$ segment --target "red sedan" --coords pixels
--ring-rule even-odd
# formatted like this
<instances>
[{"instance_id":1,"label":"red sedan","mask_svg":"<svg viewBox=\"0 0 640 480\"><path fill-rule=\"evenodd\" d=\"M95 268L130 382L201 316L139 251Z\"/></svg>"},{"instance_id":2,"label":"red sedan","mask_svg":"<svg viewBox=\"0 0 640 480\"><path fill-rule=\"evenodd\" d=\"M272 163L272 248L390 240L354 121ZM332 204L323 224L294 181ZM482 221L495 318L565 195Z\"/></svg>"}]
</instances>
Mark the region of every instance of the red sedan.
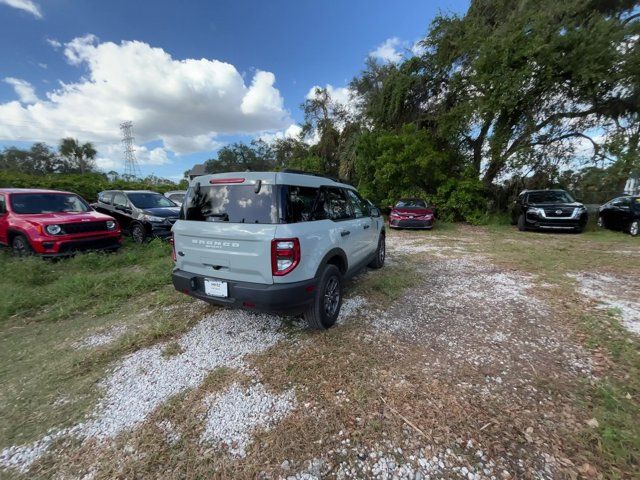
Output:
<instances>
[{"instance_id":1,"label":"red sedan","mask_svg":"<svg viewBox=\"0 0 640 480\"><path fill-rule=\"evenodd\" d=\"M411 198L399 200L395 205L391 207L391 211L389 217L389 228L431 229L435 221L435 217L433 209L429 207L425 201L420 199Z\"/></svg>"},{"instance_id":2,"label":"red sedan","mask_svg":"<svg viewBox=\"0 0 640 480\"><path fill-rule=\"evenodd\" d=\"M49 190L29 189L0 189L0 243L10 247L17 256L36 254L46 257L55 257L71 255L78 251L99 250L115 251L121 246L122 236L118 223L110 216L94 211L83 198L73 193Z\"/></svg>"}]
</instances>

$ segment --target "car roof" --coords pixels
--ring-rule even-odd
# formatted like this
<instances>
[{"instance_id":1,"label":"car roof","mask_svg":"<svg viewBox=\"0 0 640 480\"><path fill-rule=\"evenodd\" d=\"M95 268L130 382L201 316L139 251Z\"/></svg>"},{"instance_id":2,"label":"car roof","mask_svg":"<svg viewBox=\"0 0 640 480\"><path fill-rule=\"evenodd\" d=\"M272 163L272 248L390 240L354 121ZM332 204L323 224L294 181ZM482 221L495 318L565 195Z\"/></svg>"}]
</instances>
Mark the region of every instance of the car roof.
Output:
<instances>
[{"instance_id":1,"label":"car roof","mask_svg":"<svg viewBox=\"0 0 640 480\"><path fill-rule=\"evenodd\" d=\"M49 193L60 194L58 193L65 194L75 194L72 192L56 190L46 189L40 189L18 188L0 188L0 193L16 194L23 193Z\"/></svg>"},{"instance_id":2,"label":"car roof","mask_svg":"<svg viewBox=\"0 0 640 480\"><path fill-rule=\"evenodd\" d=\"M352 190L356 190L354 186L321 175L310 173L286 171L278 172L248 172L229 172L207 175L196 177L190 182L190 186L194 186L198 183L205 184L214 179L225 179L240 178L247 182L255 182L259 180L266 184L279 185L289 185L313 187L328 186L347 188Z\"/></svg>"}]
</instances>

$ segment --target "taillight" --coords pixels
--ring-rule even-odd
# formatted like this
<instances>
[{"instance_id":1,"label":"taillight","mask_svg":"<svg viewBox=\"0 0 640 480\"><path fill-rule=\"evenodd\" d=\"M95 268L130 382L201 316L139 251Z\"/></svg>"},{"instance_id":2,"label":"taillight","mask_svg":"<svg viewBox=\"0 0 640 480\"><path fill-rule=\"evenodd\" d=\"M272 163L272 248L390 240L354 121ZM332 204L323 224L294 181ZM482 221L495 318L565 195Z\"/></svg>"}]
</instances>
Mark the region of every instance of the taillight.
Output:
<instances>
[{"instance_id":1,"label":"taillight","mask_svg":"<svg viewBox=\"0 0 640 480\"><path fill-rule=\"evenodd\" d=\"M275 276L282 276L287 274L297 267L300 261L300 244L298 238L291 238L287 239L276 239L272 240L271 247L272 273Z\"/></svg>"},{"instance_id":2,"label":"taillight","mask_svg":"<svg viewBox=\"0 0 640 480\"><path fill-rule=\"evenodd\" d=\"M209 183L212 184L236 184L243 183L245 182L245 178L218 178L214 179L211 179Z\"/></svg>"},{"instance_id":3,"label":"taillight","mask_svg":"<svg viewBox=\"0 0 640 480\"><path fill-rule=\"evenodd\" d=\"M169 240L169 242L172 246L172 259L175 263L177 260L177 259L175 247L175 239L173 235Z\"/></svg>"}]
</instances>

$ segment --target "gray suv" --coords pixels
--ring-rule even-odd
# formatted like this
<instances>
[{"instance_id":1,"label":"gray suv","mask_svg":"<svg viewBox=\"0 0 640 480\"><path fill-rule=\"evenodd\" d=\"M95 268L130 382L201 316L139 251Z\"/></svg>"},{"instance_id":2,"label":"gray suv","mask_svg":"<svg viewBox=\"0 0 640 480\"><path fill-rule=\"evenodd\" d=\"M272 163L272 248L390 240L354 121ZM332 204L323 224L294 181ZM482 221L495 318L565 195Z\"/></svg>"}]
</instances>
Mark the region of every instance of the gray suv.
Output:
<instances>
[{"instance_id":1,"label":"gray suv","mask_svg":"<svg viewBox=\"0 0 640 480\"><path fill-rule=\"evenodd\" d=\"M373 268L383 267L385 257L385 236L384 223L379 210L361 197L353 186L322 176L300 172L241 172L201 176L192 180L182 207L179 220L173 225L175 267L172 275L175 288L184 293L217 305L287 314L303 314L311 327L322 329L331 327L339 316L343 295L343 281L367 265Z\"/></svg>"}]
</instances>

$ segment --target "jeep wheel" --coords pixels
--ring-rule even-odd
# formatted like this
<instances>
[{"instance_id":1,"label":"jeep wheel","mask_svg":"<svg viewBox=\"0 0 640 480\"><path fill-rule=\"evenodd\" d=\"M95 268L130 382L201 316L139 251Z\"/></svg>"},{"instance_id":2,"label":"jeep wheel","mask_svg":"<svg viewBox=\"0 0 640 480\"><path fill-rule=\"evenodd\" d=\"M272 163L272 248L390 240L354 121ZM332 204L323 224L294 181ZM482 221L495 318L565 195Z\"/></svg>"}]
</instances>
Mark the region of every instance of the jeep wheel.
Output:
<instances>
[{"instance_id":1,"label":"jeep wheel","mask_svg":"<svg viewBox=\"0 0 640 480\"><path fill-rule=\"evenodd\" d=\"M33 254L33 250L30 245L27 239L24 235L17 235L12 242L12 251L14 256L22 257L29 256Z\"/></svg>"},{"instance_id":2,"label":"jeep wheel","mask_svg":"<svg viewBox=\"0 0 640 480\"><path fill-rule=\"evenodd\" d=\"M375 258L367 266L374 269L378 269L383 267L385 259L386 252L385 237L384 235L380 235L377 249Z\"/></svg>"},{"instance_id":3,"label":"jeep wheel","mask_svg":"<svg viewBox=\"0 0 640 480\"><path fill-rule=\"evenodd\" d=\"M629 229L629 233L633 236L637 236L640 232L640 221L636 220L634 220L631 224Z\"/></svg>"},{"instance_id":4,"label":"jeep wheel","mask_svg":"<svg viewBox=\"0 0 640 480\"><path fill-rule=\"evenodd\" d=\"M338 268L334 265L329 264L325 268L320 276L319 285L316 291L312 305L307 310L304 314L305 319L311 328L316 329L327 329L334 325L339 315L342 302L342 277Z\"/></svg>"},{"instance_id":5,"label":"jeep wheel","mask_svg":"<svg viewBox=\"0 0 640 480\"><path fill-rule=\"evenodd\" d=\"M518 219L517 224L519 232L520 231L525 231L526 229L525 222L525 218L523 214L521 214Z\"/></svg>"},{"instance_id":6,"label":"jeep wheel","mask_svg":"<svg viewBox=\"0 0 640 480\"><path fill-rule=\"evenodd\" d=\"M131 229L131 235L135 243L139 244L143 244L145 242L146 238L146 233L144 228L143 225L139 224L134 224Z\"/></svg>"}]
</instances>

